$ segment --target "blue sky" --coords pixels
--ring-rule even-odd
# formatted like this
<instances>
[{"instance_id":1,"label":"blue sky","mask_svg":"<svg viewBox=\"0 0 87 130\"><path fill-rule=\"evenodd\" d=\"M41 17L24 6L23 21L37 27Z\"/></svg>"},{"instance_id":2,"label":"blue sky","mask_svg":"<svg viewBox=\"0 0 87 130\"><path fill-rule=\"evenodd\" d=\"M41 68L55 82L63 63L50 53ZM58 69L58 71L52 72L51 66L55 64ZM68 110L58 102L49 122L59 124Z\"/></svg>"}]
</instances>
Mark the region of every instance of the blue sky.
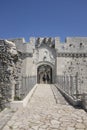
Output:
<instances>
[{"instance_id":1,"label":"blue sky","mask_svg":"<svg viewBox=\"0 0 87 130\"><path fill-rule=\"evenodd\" d=\"M87 36L87 0L0 0L0 38L2 39L17 38L24 37L28 42L30 37L57 37L57 36L61 37L61 41L65 41L65 37L72 36L72 37L77 36Z\"/></svg>"}]
</instances>

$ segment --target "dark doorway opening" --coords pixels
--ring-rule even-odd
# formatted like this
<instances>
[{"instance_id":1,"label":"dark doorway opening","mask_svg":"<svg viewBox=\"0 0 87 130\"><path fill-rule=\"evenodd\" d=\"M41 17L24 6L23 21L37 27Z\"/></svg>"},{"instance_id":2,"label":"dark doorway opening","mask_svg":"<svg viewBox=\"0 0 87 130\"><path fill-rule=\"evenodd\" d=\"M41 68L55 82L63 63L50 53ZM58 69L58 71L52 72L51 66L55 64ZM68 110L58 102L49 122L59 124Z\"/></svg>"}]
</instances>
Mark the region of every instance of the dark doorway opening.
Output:
<instances>
[{"instance_id":1,"label":"dark doorway opening","mask_svg":"<svg viewBox=\"0 0 87 130\"><path fill-rule=\"evenodd\" d=\"M37 83L50 84L52 83L52 68L48 65L42 65L38 67L37 70Z\"/></svg>"}]
</instances>

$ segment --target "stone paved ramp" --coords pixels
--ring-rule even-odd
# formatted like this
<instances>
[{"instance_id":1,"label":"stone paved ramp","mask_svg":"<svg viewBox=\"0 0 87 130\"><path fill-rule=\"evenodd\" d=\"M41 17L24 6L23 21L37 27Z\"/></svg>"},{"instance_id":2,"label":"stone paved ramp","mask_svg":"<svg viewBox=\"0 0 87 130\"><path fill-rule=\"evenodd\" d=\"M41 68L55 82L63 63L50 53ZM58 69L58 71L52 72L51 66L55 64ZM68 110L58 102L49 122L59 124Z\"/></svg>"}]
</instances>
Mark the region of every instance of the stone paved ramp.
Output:
<instances>
[{"instance_id":1,"label":"stone paved ramp","mask_svg":"<svg viewBox=\"0 0 87 130\"><path fill-rule=\"evenodd\" d=\"M51 88L53 86L49 85L38 85L38 86L31 100L28 105L25 109L21 109L16 112L12 118L3 129L4 130L87 130L87 114L84 110L78 109L76 109L71 106L67 104L63 104L59 101L59 105L58 103L57 105L54 97L53 92ZM59 94L59 99L60 101L61 97L61 94ZM63 98L62 101L64 100Z\"/></svg>"}]
</instances>

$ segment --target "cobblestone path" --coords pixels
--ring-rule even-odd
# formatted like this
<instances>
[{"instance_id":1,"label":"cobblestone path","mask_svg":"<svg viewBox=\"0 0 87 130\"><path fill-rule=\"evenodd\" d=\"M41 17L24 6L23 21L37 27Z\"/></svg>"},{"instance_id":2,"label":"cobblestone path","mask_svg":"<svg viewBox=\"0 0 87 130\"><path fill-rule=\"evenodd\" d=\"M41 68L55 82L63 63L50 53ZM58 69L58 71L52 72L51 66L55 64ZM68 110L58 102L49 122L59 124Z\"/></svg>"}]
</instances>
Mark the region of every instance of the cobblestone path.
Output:
<instances>
[{"instance_id":1,"label":"cobblestone path","mask_svg":"<svg viewBox=\"0 0 87 130\"><path fill-rule=\"evenodd\" d=\"M7 124L3 129L4 130L87 130L87 114L84 110L80 109L76 109L71 106L65 101L61 95L60 93L59 96L59 100L63 99L62 100L62 102L59 101L57 105L53 93L53 91L51 88L55 86L51 85L38 85L38 86L30 102L29 102L27 107L22 109L18 110Z\"/></svg>"}]
</instances>

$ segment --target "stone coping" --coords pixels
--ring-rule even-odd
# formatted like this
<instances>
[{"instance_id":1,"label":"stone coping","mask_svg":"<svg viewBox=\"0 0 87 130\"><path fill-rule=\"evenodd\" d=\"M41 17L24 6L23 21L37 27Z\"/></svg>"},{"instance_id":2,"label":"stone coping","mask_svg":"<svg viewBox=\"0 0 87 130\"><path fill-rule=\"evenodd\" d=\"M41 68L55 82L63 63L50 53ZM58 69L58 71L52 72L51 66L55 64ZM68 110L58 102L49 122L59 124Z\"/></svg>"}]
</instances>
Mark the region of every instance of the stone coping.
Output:
<instances>
[{"instance_id":1,"label":"stone coping","mask_svg":"<svg viewBox=\"0 0 87 130\"><path fill-rule=\"evenodd\" d=\"M68 94L63 90L59 87L58 86L56 83L55 85L61 93L66 99L68 102L74 106L81 106L82 104L81 105L81 100L77 99L75 99L71 96Z\"/></svg>"},{"instance_id":2,"label":"stone coping","mask_svg":"<svg viewBox=\"0 0 87 130\"><path fill-rule=\"evenodd\" d=\"M27 106L27 104L30 100L37 87L37 83L28 94L22 101L13 101L10 103L10 107L13 109L19 109Z\"/></svg>"}]
</instances>

